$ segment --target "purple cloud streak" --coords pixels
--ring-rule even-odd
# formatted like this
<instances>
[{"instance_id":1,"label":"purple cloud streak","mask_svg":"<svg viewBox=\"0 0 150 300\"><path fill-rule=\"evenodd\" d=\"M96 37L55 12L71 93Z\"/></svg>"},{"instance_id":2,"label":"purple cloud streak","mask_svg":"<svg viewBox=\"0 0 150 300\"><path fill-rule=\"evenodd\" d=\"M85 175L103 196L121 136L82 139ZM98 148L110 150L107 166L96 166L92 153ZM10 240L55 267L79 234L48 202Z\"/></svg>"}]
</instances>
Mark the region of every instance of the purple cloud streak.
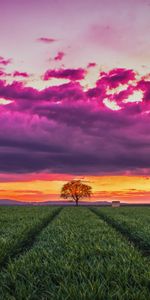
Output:
<instances>
[{"instance_id":1,"label":"purple cloud streak","mask_svg":"<svg viewBox=\"0 0 150 300\"><path fill-rule=\"evenodd\" d=\"M80 68L76 69L63 69L51 70L47 70L44 75L43 79L46 80L53 78L58 78L73 80L80 80L84 79L86 72L83 68Z\"/></svg>"},{"instance_id":2,"label":"purple cloud streak","mask_svg":"<svg viewBox=\"0 0 150 300\"><path fill-rule=\"evenodd\" d=\"M47 37L41 37L37 39L38 42L42 42L48 44L58 41L56 39Z\"/></svg>"},{"instance_id":3,"label":"purple cloud streak","mask_svg":"<svg viewBox=\"0 0 150 300\"><path fill-rule=\"evenodd\" d=\"M16 71L13 73L13 77L21 77L28 78L29 76L30 75L26 72L22 72Z\"/></svg>"}]
</instances>

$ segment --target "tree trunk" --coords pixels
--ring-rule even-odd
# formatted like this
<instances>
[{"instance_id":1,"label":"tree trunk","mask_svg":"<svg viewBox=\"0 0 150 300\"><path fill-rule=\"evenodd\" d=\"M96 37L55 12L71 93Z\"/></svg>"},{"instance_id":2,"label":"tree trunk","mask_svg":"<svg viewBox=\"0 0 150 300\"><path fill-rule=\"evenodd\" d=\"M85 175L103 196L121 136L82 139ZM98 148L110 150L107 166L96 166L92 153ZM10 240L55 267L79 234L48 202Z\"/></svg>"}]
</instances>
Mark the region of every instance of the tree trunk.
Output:
<instances>
[{"instance_id":1,"label":"tree trunk","mask_svg":"<svg viewBox=\"0 0 150 300\"><path fill-rule=\"evenodd\" d=\"M78 206L78 199L76 199L76 206Z\"/></svg>"}]
</instances>

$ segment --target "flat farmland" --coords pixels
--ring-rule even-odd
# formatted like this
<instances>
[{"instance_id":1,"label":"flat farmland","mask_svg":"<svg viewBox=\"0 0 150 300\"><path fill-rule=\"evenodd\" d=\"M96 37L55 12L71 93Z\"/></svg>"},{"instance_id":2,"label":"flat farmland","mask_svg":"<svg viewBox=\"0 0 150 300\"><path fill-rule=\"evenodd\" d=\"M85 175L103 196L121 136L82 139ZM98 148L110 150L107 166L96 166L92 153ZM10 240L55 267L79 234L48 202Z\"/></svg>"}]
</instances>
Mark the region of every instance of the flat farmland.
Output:
<instances>
[{"instance_id":1,"label":"flat farmland","mask_svg":"<svg viewBox=\"0 0 150 300\"><path fill-rule=\"evenodd\" d=\"M126 207L114 209L110 208L92 208L78 207L0 207L0 242L3 250L0 253L1 270L0 273L0 299L3 300L45 300L82 299L86 300L97 299L107 300L112 299L121 299L146 300L150 299L150 264L148 247L150 238L149 222L150 216L150 208L140 208Z\"/></svg>"},{"instance_id":2,"label":"flat farmland","mask_svg":"<svg viewBox=\"0 0 150 300\"><path fill-rule=\"evenodd\" d=\"M106 221L111 225L118 230L123 234L124 234L140 249L145 253L145 254L150 255L150 207L122 207L116 208L105 207L101 208L95 209L94 210L102 219Z\"/></svg>"},{"instance_id":3,"label":"flat farmland","mask_svg":"<svg viewBox=\"0 0 150 300\"><path fill-rule=\"evenodd\" d=\"M17 252L22 251L23 247L28 244L33 239L34 235L38 233L49 221L55 214L59 209L54 208L38 207L0 207L0 266L8 258L16 254Z\"/></svg>"}]
</instances>

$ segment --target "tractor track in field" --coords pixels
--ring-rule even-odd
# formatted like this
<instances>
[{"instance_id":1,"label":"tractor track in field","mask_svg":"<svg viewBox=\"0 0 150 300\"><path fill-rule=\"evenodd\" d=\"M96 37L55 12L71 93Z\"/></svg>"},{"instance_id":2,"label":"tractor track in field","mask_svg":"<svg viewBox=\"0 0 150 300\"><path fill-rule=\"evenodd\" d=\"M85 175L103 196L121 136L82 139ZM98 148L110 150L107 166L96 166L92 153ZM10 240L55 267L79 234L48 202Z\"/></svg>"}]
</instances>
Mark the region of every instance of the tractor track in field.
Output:
<instances>
[{"instance_id":1,"label":"tractor track in field","mask_svg":"<svg viewBox=\"0 0 150 300\"><path fill-rule=\"evenodd\" d=\"M42 230L46 228L60 213L62 211L63 207L60 207L57 209L50 215L46 218L39 224L35 227L30 230L24 240L22 240L19 244L14 247L13 251L12 251L6 255L0 264L0 268L2 269L7 268L8 263L13 259L17 259L21 254L22 256L25 252L29 251L34 244L38 235L42 232Z\"/></svg>"},{"instance_id":2,"label":"tractor track in field","mask_svg":"<svg viewBox=\"0 0 150 300\"><path fill-rule=\"evenodd\" d=\"M148 257L150 256L150 250L148 246L143 245L141 239L136 236L133 236L130 231L122 226L121 226L116 222L108 216L105 214L99 211L98 211L94 208L89 208L91 211L104 221L118 232L122 234L121 235L125 237L128 242L132 244L135 248L140 251L143 256Z\"/></svg>"}]
</instances>

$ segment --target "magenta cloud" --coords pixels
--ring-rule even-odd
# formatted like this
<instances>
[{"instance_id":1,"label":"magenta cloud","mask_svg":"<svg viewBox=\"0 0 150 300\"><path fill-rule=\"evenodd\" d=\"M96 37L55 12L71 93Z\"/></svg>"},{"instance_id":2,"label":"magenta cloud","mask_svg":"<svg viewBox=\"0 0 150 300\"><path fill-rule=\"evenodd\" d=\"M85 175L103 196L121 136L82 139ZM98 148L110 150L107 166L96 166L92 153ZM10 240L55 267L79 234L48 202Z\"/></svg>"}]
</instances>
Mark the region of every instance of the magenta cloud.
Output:
<instances>
[{"instance_id":1,"label":"magenta cloud","mask_svg":"<svg viewBox=\"0 0 150 300\"><path fill-rule=\"evenodd\" d=\"M38 42L42 42L48 44L52 43L57 41L57 39L48 37L41 37L37 39Z\"/></svg>"},{"instance_id":2,"label":"magenta cloud","mask_svg":"<svg viewBox=\"0 0 150 300\"><path fill-rule=\"evenodd\" d=\"M0 56L0 65L5 66L6 66L12 62L12 59L8 58L10 59L5 59L4 57Z\"/></svg>"},{"instance_id":3,"label":"magenta cloud","mask_svg":"<svg viewBox=\"0 0 150 300\"><path fill-rule=\"evenodd\" d=\"M137 89L139 89L143 91L144 95L144 96L143 100L148 104L150 104L150 81L146 80L140 80L137 84Z\"/></svg>"},{"instance_id":4,"label":"magenta cloud","mask_svg":"<svg viewBox=\"0 0 150 300\"><path fill-rule=\"evenodd\" d=\"M94 62L92 62L88 64L87 67L87 68L91 68L96 67L97 64Z\"/></svg>"},{"instance_id":5,"label":"magenta cloud","mask_svg":"<svg viewBox=\"0 0 150 300\"><path fill-rule=\"evenodd\" d=\"M76 80L80 80L84 79L85 75L86 75L86 71L82 68L77 68L79 69L61 69L47 70L44 75L43 78L44 80L48 80L52 78L67 79L75 81Z\"/></svg>"},{"instance_id":6,"label":"magenta cloud","mask_svg":"<svg viewBox=\"0 0 150 300\"><path fill-rule=\"evenodd\" d=\"M100 85L105 85L109 87L111 89L115 88L122 84L128 84L129 81L134 81L136 77L136 75L135 71L131 70L129 70L121 68L116 68L118 69L114 69L107 73L105 72L101 72L100 75L101 77L97 83L98 87Z\"/></svg>"},{"instance_id":7,"label":"magenta cloud","mask_svg":"<svg viewBox=\"0 0 150 300\"><path fill-rule=\"evenodd\" d=\"M150 115L147 97L150 92L150 84L148 80L135 80L136 74L133 70L121 69L116 69L106 73L100 74L99 80L95 83L95 87L86 89L83 88L80 82L76 81L76 78L80 78L69 69L67 73L70 82L54 86L50 86L41 90L26 86L22 82L16 81L9 84L5 80L0 80L0 98L12 100L8 105L0 105L0 172L11 173L25 173L40 172L82 174L123 174L127 172L137 174L149 173L150 165L150 161L149 157L150 149L149 137L150 127L149 119ZM143 101L139 103L126 103L123 101L134 93L132 92L141 90L143 94ZM104 105L104 101L106 98L117 103L122 109L114 111ZM123 84L128 84L123 91L110 93L112 87L117 87ZM58 71L62 72L62 68Z\"/></svg>"},{"instance_id":8,"label":"magenta cloud","mask_svg":"<svg viewBox=\"0 0 150 300\"><path fill-rule=\"evenodd\" d=\"M54 58L55 61L61 61L65 55L66 54L62 51L59 51L55 57Z\"/></svg>"},{"instance_id":9,"label":"magenta cloud","mask_svg":"<svg viewBox=\"0 0 150 300\"><path fill-rule=\"evenodd\" d=\"M16 71L13 73L13 77L21 77L28 78L29 76L30 75L26 72L22 72Z\"/></svg>"},{"instance_id":10,"label":"magenta cloud","mask_svg":"<svg viewBox=\"0 0 150 300\"><path fill-rule=\"evenodd\" d=\"M6 73L2 70L0 70L0 76L5 76Z\"/></svg>"}]
</instances>

